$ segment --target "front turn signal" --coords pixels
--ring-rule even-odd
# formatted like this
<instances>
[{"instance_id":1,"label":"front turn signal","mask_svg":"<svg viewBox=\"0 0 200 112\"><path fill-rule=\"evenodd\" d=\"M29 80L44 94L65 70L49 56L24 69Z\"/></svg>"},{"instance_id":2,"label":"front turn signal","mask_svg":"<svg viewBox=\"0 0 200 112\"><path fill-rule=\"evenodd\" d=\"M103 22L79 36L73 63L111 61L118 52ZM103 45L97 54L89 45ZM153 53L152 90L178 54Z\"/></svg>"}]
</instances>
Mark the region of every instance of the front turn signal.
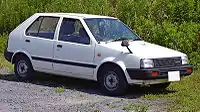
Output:
<instances>
[{"instance_id":1,"label":"front turn signal","mask_svg":"<svg viewBox=\"0 0 200 112\"><path fill-rule=\"evenodd\" d=\"M152 74L152 76L158 76L159 72L155 71L153 71Z\"/></svg>"},{"instance_id":2,"label":"front turn signal","mask_svg":"<svg viewBox=\"0 0 200 112\"><path fill-rule=\"evenodd\" d=\"M187 68L186 71L187 73L191 73L192 72L192 68Z\"/></svg>"}]
</instances>

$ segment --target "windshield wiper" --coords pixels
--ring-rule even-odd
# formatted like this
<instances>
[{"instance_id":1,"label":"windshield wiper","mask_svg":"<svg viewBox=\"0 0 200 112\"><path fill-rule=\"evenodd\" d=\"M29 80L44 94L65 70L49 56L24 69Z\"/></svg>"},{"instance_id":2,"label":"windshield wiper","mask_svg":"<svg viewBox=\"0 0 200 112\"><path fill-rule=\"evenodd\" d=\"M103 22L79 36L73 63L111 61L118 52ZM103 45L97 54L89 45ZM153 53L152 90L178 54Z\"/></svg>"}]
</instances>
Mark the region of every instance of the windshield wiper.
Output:
<instances>
[{"instance_id":1,"label":"windshield wiper","mask_svg":"<svg viewBox=\"0 0 200 112\"><path fill-rule=\"evenodd\" d=\"M110 42L121 41L126 40L130 40L134 41L143 40L140 38L136 38L134 39L122 37L121 38L111 39L106 41L106 43Z\"/></svg>"},{"instance_id":2,"label":"windshield wiper","mask_svg":"<svg viewBox=\"0 0 200 112\"><path fill-rule=\"evenodd\" d=\"M136 38L134 39L122 37L120 38L119 38L111 40L113 43L113 41L117 41L130 40L134 41L141 40L143 39L139 38Z\"/></svg>"},{"instance_id":3,"label":"windshield wiper","mask_svg":"<svg viewBox=\"0 0 200 112\"><path fill-rule=\"evenodd\" d=\"M120 37L122 38L113 39L113 41L118 41L129 40L128 38Z\"/></svg>"},{"instance_id":4,"label":"windshield wiper","mask_svg":"<svg viewBox=\"0 0 200 112\"><path fill-rule=\"evenodd\" d=\"M138 38L136 38L131 40L135 41L142 40L144 39Z\"/></svg>"},{"instance_id":5,"label":"windshield wiper","mask_svg":"<svg viewBox=\"0 0 200 112\"><path fill-rule=\"evenodd\" d=\"M126 40L130 40L130 39L123 37L121 37L119 38L108 40L108 42L110 42L121 41Z\"/></svg>"}]
</instances>

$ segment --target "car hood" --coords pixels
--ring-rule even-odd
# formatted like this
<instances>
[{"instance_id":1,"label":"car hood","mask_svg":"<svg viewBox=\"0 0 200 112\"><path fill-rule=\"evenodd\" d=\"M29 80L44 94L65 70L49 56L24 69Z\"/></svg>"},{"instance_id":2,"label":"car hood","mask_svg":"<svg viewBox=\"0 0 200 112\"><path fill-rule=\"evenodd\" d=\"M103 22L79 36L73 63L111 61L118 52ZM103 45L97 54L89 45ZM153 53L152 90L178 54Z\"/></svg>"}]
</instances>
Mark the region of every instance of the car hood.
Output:
<instances>
[{"instance_id":1,"label":"car hood","mask_svg":"<svg viewBox=\"0 0 200 112\"><path fill-rule=\"evenodd\" d=\"M185 56L185 54L168 48L153 44L143 41L130 41L129 43L129 47L133 54L134 55L135 55L141 58L159 58L174 57L178 57ZM115 42L101 43L102 46L115 50L123 52L128 52L127 48L126 47L122 47L121 45L121 41L117 41Z\"/></svg>"}]
</instances>

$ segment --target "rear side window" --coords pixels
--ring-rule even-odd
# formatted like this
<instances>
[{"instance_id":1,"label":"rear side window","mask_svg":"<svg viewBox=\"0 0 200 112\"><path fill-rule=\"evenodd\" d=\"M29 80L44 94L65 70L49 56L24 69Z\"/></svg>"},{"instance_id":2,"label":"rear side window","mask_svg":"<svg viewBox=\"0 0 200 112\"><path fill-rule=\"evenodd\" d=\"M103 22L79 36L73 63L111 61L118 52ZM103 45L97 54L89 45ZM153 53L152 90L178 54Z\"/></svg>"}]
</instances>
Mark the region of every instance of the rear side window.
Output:
<instances>
[{"instance_id":1,"label":"rear side window","mask_svg":"<svg viewBox=\"0 0 200 112\"><path fill-rule=\"evenodd\" d=\"M31 24L31 26L27 29L26 34L26 35L31 36L42 38L51 39L55 38L54 37L55 32L57 24L59 20L59 18L57 17L39 17L35 22L34 20L33 24Z\"/></svg>"},{"instance_id":2,"label":"rear side window","mask_svg":"<svg viewBox=\"0 0 200 112\"><path fill-rule=\"evenodd\" d=\"M38 34L38 30L40 25L43 18L44 17L40 17L36 19L31 25L31 27L30 25L26 32L26 35L29 36L37 36Z\"/></svg>"}]
</instances>

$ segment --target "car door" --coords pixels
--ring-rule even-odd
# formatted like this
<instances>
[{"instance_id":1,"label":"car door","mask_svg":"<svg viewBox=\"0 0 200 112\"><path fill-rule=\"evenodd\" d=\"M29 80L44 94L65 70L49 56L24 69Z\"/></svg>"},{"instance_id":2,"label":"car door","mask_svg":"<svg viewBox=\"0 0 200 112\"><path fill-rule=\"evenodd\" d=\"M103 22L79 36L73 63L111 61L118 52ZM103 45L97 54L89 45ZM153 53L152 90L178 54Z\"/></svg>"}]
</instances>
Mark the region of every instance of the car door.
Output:
<instances>
[{"instance_id":1,"label":"car door","mask_svg":"<svg viewBox=\"0 0 200 112\"><path fill-rule=\"evenodd\" d=\"M80 75L78 76L83 77L83 75L93 75L93 71L96 66L94 63L93 58L94 60L94 44L93 46L88 35L80 20L77 19L63 18L60 29L58 37L58 41L55 42L54 47L54 62L53 64L54 70L63 72L64 73L71 73L75 76L76 75Z\"/></svg>"},{"instance_id":2,"label":"car door","mask_svg":"<svg viewBox=\"0 0 200 112\"><path fill-rule=\"evenodd\" d=\"M52 65L53 51L53 42L54 36L58 21L59 21L59 17L52 17L40 16L42 17L38 17L27 29L25 33L25 37L26 36L23 41L24 41L23 49L31 55L32 59L32 64L35 69L39 71L44 71L51 70L53 69Z\"/></svg>"}]
</instances>

